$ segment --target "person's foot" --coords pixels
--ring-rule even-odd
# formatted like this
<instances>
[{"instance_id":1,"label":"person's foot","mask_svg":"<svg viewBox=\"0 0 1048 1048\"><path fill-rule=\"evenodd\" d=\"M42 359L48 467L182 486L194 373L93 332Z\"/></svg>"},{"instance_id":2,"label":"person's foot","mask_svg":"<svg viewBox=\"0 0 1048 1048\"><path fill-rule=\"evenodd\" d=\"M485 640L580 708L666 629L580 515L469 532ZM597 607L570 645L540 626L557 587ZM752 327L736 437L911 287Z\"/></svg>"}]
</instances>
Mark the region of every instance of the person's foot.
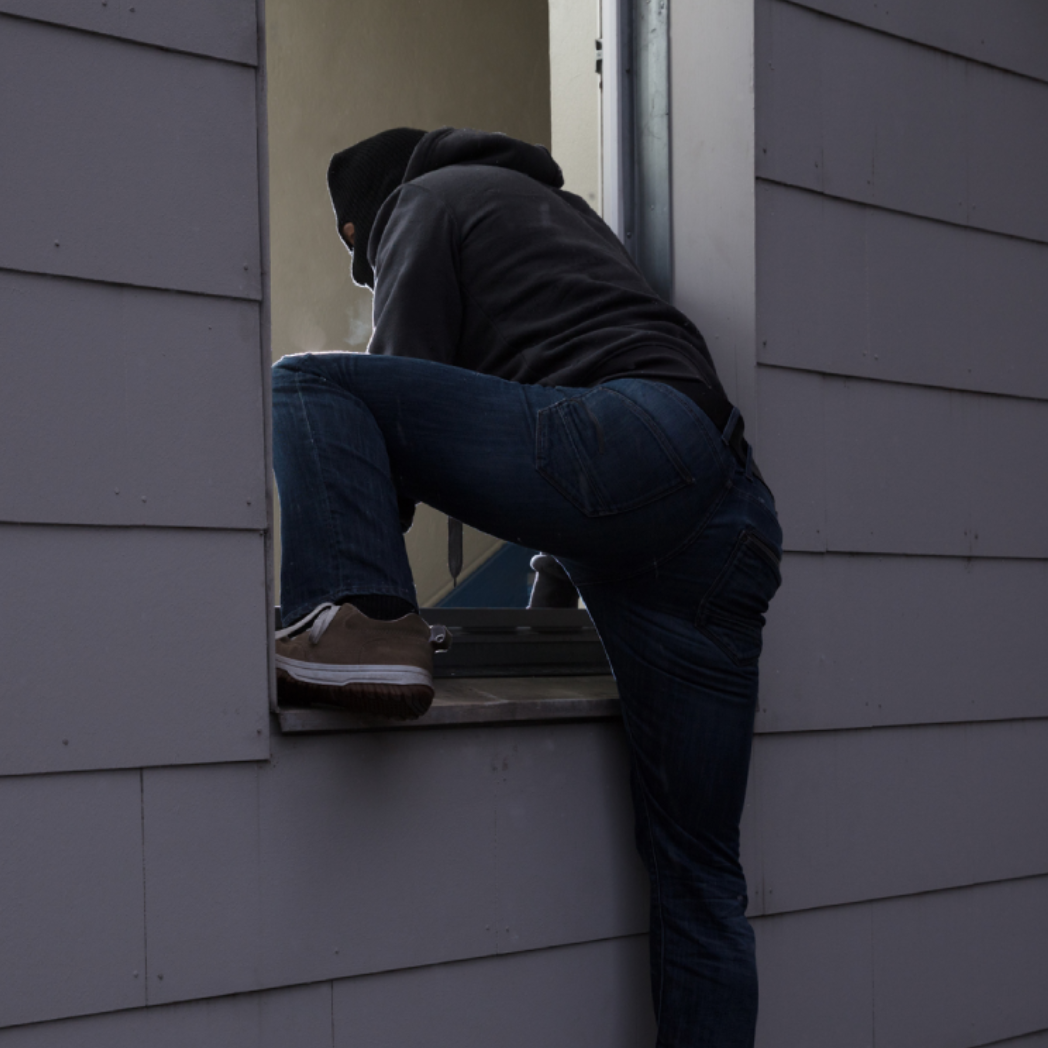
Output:
<instances>
[{"instance_id":1,"label":"person's foot","mask_svg":"<svg viewBox=\"0 0 1048 1048\"><path fill-rule=\"evenodd\" d=\"M366 715L400 719L415 719L427 711L433 699L433 651L446 649L450 640L444 627L431 627L414 612L392 621L373 620L349 603L340 606L324 603L299 622L276 634L276 665L279 702L286 706L330 706Z\"/></svg>"}]
</instances>

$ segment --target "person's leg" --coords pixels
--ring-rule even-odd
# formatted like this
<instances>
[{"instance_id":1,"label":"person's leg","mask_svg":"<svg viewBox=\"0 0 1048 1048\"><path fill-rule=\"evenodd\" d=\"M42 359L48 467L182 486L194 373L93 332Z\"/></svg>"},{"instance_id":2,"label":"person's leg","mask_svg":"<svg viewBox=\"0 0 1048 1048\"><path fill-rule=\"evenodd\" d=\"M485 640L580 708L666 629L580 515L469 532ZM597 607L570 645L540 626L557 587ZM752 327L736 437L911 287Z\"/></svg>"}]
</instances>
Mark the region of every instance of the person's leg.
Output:
<instances>
[{"instance_id":1,"label":"person's leg","mask_svg":"<svg viewBox=\"0 0 1048 1048\"><path fill-rule=\"evenodd\" d=\"M413 600L413 586L398 522L397 491L502 539L598 565L621 566L624 560L661 558L687 540L696 527L696 514L723 482L707 475L714 459L704 441L678 449L658 429L650 415L616 392L528 386L426 361L343 353L283 357L273 368L274 462L282 511L282 615L288 621L322 603L360 592L387 593ZM686 467L683 457L700 458Z\"/></svg>"},{"instance_id":2,"label":"person's leg","mask_svg":"<svg viewBox=\"0 0 1048 1048\"><path fill-rule=\"evenodd\" d=\"M645 576L622 583L579 585L615 669L632 756L632 781L639 850L648 869L651 885L650 950L659 1048L751 1048L757 1012L757 976L752 931L746 918L746 884L739 857L739 823L745 794L757 690L758 617L779 584L774 549L729 546L726 552L710 534ZM748 514L746 523L776 543L776 529L766 513ZM719 517L732 517L737 499L731 493L718 510ZM741 607L753 614L733 617Z\"/></svg>"},{"instance_id":3,"label":"person's leg","mask_svg":"<svg viewBox=\"0 0 1048 1048\"><path fill-rule=\"evenodd\" d=\"M658 1021L658 1048L752 1048L757 1014L757 978L753 934L746 918L746 886L739 856L739 823L744 802L757 695L763 616L780 583L781 534L771 494L748 463L737 463L723 434L718 444L727 483L711 503L692 542L642 573L623 578L567 561L567 566L599 628L616 676L630 745L638 847L648 869L652 887L650 940L653 990ZM687 408L699 425L713 431L710 421L689 403ZM665 396L685 399L671 390Z\"/></svg>"},{"instance_id":4,"label":"person's leg","mask_svg":"<svg viewBox=\"0 0 1048 1048\"><path fill-rule=\"evenodd\" d=\"M414 608L415 591L399 523L396 492L392 483L384 438L372 415L356 399L312 369L288 367L282 361L273 368L273 398L274 466L281 507L281 618L286 625L296 622L323 602L339 604L356 595L383 595L403 601Z\"/></svg>"}]
</instances>

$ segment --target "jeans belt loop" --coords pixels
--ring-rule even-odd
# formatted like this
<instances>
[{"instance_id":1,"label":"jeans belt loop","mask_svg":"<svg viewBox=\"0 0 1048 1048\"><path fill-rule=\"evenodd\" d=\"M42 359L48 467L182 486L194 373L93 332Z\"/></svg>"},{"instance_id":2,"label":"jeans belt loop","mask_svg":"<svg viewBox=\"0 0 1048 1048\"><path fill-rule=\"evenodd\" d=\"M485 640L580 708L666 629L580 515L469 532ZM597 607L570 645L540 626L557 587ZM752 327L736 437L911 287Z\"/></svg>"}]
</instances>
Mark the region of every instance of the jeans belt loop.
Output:
<instances>
[{"instance_id":1,"label":"jeans belt loop","mask_svg":"<svg viewBox=\"0 0 1048 1048\"><path fill-rule=\"evenodd\" d=\"M740 412L737 406L733 406L730 415L721 435L723 443L728 447L731 443L731 438L737 423L740 417Z\"/></svg>"}]
</instances>

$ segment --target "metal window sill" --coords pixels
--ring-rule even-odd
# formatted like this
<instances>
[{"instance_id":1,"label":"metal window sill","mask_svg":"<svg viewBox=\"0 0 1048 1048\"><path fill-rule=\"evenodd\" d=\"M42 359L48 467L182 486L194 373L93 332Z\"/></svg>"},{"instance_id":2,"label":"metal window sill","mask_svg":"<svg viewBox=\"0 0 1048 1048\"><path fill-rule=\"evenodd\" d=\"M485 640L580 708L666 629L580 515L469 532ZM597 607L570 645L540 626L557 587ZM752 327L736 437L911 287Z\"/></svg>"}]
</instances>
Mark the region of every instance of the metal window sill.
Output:
<instances>
[{"instance_id":1,"label":"metal window sill","mask_svg":"<svg viewBox=\"0 0 1048 1048\"><path fill-rule=\"evenodd\" d=\"M411 729L465 725L618 718L621 714L618 691L596 632L587 612L579 609L522 609L422 608L422 615L429 623L443 623L453 636L452 650L434 657L435 699L429 711L414 722L365 717L328 709L277 708L275 712L283 733L310 733Z\"/></svg>"},{"instance_id":2,"label":"metal window sill","mask_svg":"<svg viewBox=\"0 0 1048 1048\"><path fill-rule=\"evenodd\" d=\"M595 676L443 678L435 682L436 694L432 707L423 717L413 721L403 721L364 717L337 710L280 708L276 712L281 731L286 734L404 730L484 724L543 722L618 718L621 714L616 683L610 675Z\"/></svg>"}]
</instances>

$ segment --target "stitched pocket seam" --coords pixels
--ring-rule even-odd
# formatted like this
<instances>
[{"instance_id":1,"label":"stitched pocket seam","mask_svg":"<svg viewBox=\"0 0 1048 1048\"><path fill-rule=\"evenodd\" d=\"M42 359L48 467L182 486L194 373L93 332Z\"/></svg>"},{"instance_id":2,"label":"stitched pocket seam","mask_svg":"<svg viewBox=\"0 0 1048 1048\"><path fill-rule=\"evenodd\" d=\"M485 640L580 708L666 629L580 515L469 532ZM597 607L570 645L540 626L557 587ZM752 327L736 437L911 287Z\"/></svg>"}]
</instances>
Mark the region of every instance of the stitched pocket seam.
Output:
<instances>
[{"instance_id":1,"label":"stitched pocket seam","mask_svg":"<svg viewBox=\"0 0 1048 1048\"><path fill-rule=\"evenodd\" d=\"M758 642L756 653L751 655L745 654L721 631L710 628L712 623L717 621L752 629L752 622L729 612L711 613L711 604L721 593L726 583L730 579L746 549L750 548L775 570L781 586L781 555L752 528L748 527L742 531L724 565L701 602L696 619L696 627L731 658L739 667L757 664L763 644Z\"/></svg>"},{"instance_id":2,"label":"stitched pocket seam","mask_svg":"<svg viewBox=\"0 0 1048 1048\"><path fill-rule=\"evenodd\" d=\"M617 391L603 387L596 387L581 396L567 398L540 410L536 415L539 435L536 445L536 469L551 485L582 512L591 517L606 516L635 509L667 496L682 487L694 483L694 479L676 451L667 441L648 412ZM579 404L598 391L616 396L656 442L676 476L677 480L636 498L614 505L599 477L595 474L578 442L575 423L568 413L570 404ZM551 464L551 439L554 426L558 426L576 465L592 492L592 508L588 509L577 492L572 490L559 479L558 472Z\"/></svg>"}]
</instances>

